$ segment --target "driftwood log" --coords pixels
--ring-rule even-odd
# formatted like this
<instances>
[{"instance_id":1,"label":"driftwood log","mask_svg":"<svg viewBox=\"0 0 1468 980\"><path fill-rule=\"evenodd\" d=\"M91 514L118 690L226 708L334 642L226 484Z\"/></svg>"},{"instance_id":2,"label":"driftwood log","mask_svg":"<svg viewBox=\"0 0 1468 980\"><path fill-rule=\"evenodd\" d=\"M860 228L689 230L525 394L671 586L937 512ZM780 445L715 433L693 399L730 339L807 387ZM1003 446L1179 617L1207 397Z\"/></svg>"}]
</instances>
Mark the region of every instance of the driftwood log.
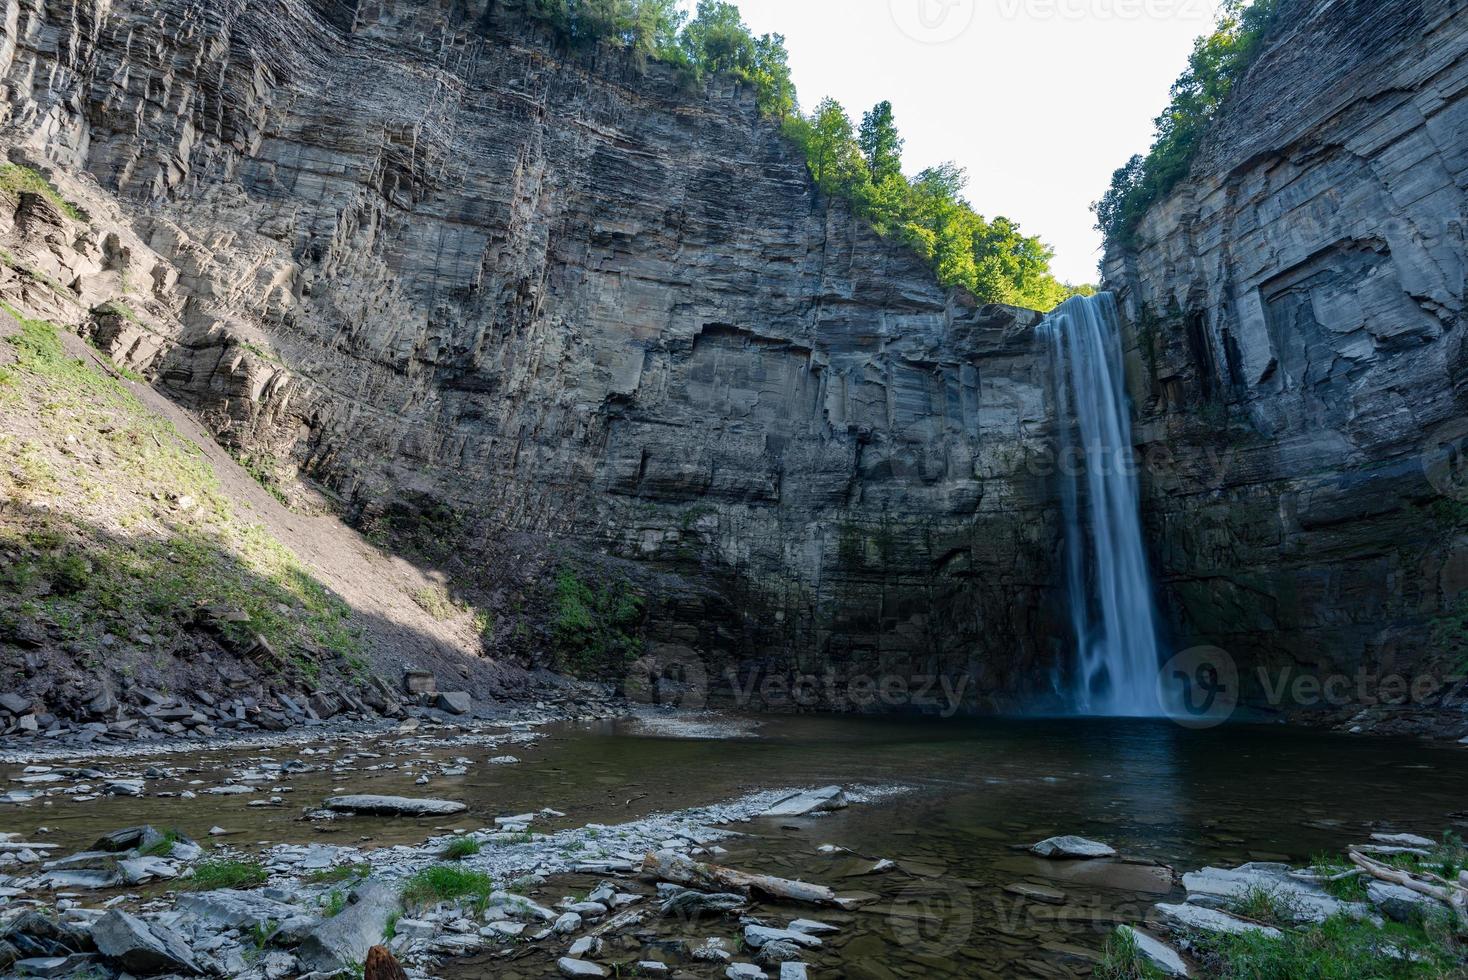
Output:
<instances>
[{"instance_id":1,"label":"driftwood log","mask_svg":"<svg viewBox=\"0 0 1468 980\"><path fill-rule=\"evenodd\" d=\"M646 853L643 864L643 873L654 879L701 890L735 892L746 896L763 895L786 901L844 908L851 908L851 903L841 898L829 887L765 875L756 875L721 866L696 862L684 855L669 851Z\"/></svg>"},{"instance_id":2,"label":"driftwood log","mask_svg":"<svg viewBox=\"0 0 1468 980\"><path fill-rule=\"evenodd\" d=\"M1410 873L1390 866L1368 857L1359 851L1354 849L1349 852L1350 859L1366 873L1380 880L1395 884L1449 905L1461 906L1463 899L1463 891L1444 882L1442 886L1436 885L1415 876ZM1439 881L1443 879L1434 877Z\"/></svg>"}]
</instances>

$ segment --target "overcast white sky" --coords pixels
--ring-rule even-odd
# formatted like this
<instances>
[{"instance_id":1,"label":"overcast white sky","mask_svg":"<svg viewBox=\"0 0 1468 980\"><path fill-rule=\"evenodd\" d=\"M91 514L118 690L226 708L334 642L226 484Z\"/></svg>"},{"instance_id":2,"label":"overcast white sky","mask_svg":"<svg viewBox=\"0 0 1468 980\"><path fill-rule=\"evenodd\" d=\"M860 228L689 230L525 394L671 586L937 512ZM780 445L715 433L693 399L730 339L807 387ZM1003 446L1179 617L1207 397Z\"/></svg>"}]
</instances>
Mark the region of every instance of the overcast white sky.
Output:
<instances>
[{"instance_id":1,"label":"overcast white sky","mask_svg":"<svg viewBox=\"0 0 1468 980\"><path fill-rule=\"evenodd\" d=\"M1100 242L1088 205L1103 193L1114 170L1150 145L1154 118L1167 102L1170 86L1185 65L1194 38L1212 28L1217 0L735 0L755 33L784 33L802 105L807 110L827 94L839 99L858 123L862 112L883 98L892 101L906 144L906 168L911 172L950 159L969 170L968 198L982 214L1006 215L1056 248L1055 271L1063 280L1094 282Z\"/></svg>"}]
</instances>

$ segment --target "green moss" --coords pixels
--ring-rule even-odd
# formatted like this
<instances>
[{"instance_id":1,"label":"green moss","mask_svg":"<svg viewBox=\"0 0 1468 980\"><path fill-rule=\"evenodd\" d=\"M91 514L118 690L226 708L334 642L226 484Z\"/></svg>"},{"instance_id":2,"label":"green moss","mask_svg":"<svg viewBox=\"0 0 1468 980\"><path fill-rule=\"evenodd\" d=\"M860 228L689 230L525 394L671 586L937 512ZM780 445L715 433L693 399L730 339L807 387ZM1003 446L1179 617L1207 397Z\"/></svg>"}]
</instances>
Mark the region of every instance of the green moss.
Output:
<instances>
[{"instance_id":1,"label":"green moss","mask_svg":"<svg viewBox=\"0 0 1468 980\"><path fill-rule=\"evenodd\" d=\"M215 860L201 863L195 867L193 875L185 885L191 890L246 889L261 886L269 879L268 871L256 860Z\"/></svg>"},{"instance_id":2,"label":"green moss","mask_svg":"<svg viewBox=\"0 0 1468 980\"><path fill-rule=\"evenodd\" d=\"M564 568L557 574L553 626L553 641L559 667L581 678L604 676L616 673L641 654L644 645L640 635L645 615L645 601L625 580L614 580L594 589L569 568Z\"/></svg>"},{"instance_id":3,"label":"green moss","mask_svg":"<svg viewBox=\"0 0 1468 980\"><path fill-rule=\"evenodd\" d=\"M450 597L445 589L439 586L430 586L415 590L411 595L415 602L437 620L447 620L455 618L463 612L463 608Z\"/></svg>"},{"instance_id":4,"label":"green moss","mask_svg":"<svg viewBox=\"0 0 1468 980\"><path fill-rule=\"evenodd\" d=\"M35 193L47 199L67 216L77 221L88 221L89 217L84 210L64 199L58 190L38 172L30 168L8 163L0 164L0 189L14 195L23 192Z\"/></svg>"},{"instance_id":5,"label":"green moss","mask_svg":"<svg viewBox=\"0 0 1468 980\"><path fill-rule=\"evenodd\" d=\"M308 881L317 884L328 884L363 880L371 873L371 866L366 863L346 865L315 871L307 876Z\"/></svg>"}]
</instances>

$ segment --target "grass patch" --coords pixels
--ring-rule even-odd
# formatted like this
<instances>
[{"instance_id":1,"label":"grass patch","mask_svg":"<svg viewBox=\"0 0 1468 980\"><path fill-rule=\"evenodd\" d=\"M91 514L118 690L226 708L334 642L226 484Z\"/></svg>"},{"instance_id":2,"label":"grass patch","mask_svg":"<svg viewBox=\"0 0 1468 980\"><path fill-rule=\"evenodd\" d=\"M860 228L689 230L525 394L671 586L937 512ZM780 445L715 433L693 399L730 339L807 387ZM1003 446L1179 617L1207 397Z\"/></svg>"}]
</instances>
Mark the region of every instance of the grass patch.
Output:
<instances>
[{"instance_id":1,"label":"grass patch","mask_svg":"<svg viewBox=\"0 0 1468 980\"><path fill-rule=\"evenodd\" d=\"M186 885L190 890L201 891L224 889L247 889L261 886L269 879L268 871L256 860L215 860L201 863L195 867L193 876Z\"/></svg>"},{"instance_id":2,"label":"grass patch","mask_svg":"<svg viewBox=\"0 0 1468 980\"><path fill-rule=\"evenodd\" d=\"M463 610L448 594L444 588L435 585L417 589L412 594L413 601L437 620L450 620L460 615Z\"/></svg>"},{"instance_id":3,"label":"grass patch","mask_svg":"<svg viewBox=\"0 0 1468 980\"><path fill-rule=\"evenodd\" d=\"M1162 980L1164 974L1149 962L1141 952L1133 931L1127 928L1118 928L1109 937L1104 948L1102 957L1093 970L1093 976L1099 980Z\"/></svg>"},{"instance_id":4,"label":"grass patch","mask_svg":"<svg viewBox=\"0 0 1468 980\"><path fill-rule=\"evenodd\" d=\"M323 917L332 918L338 915L347 907L347 895L339 889L334 889L321 899L320 906Z\"/></svg>"},{"instance_id":5,"label":"grass patch","mask_svg":"<svg viewBox=\"0 0 1468 980\"><path fill-rule=\"evenodd\" d=\"M84 210L66 200L54 186L35 170L14 164L0 164L0 189L17 196L20 192L31 192L46 198L68 217L80 221L88 221L89 217Z\"/></svg>"},{"instance_id":6,"label":"grass patch","mask_svg":"<svg viewBox=\"0 0 1468 980\"><path fill-rule=\"evenodd\" d=\"M1242 896L1231 899L1227 904L1228 911L1252 921L1278 927L1291 927L1303 918L1303 911L1297 899L1285 893L1258 886L1249 888Z\"/></svg>"},{"instance_id":7,"label":"grass patch","mask_svg":"<svg viewBox=\"0 0 1468 980\"><path fill-rule=\"evenodd\" d=\"M1367 900L1366 880L1363 874L1352 864L1337 856L1322 853L1315 856L1311 863L1311 869L1320 880L1321 887L1334 898L1348 902L1361 902Z\"/></svg>"},{"instance_id":8,"label":"grass patch","mask_svg":"<svg viewBox=\"0 0 1468 980\"><path fill-rule=\"evenodd\" d=\"M197 625L202 609L225 608L246 614L217 624L228 644L243 650L258 634L278 655L277 669L293 665L313 675L322 656L347 657L362 645L348 606L312 577L298 558L258 525L241 520L232 509L207 458L168 421L151 412L130 389L90 361L69 356L54 324L28 319L4 305L21 329L7 339L17 358L6 370L11 380L0 391L0 459L0 494L22 504L0 520L0 548L20 556L0 572L0 612L27 601L61 628L63 639L94 647L107 632L129 637L145 621L156 652L186 643L180 635ZM4 430L25 430L33 422L42 438L21 438Z\"/></svg>"},{"instance_id":9,"label":"grass patch","mask_svg":"<svg viewBox=\"0 0 1468 980\"><path fill-rule=\"evenodd\" d=\"M492 879L486 874L451 865L438 865L421 870L406 881L402 891L402 899L406 907L416 908L442 901L452 901L468 898L473 899L477 907L486 903L493 888Z\"/></svg>"},{"instance_id":10,"label":"grass patch","mask_svg":"<svg viewBox=\"0 0 1468 980\"><path fill-rule=\"evenodd\" d=\"M1446 920L1415 928L1392 924L1380 928L1339 915L1319 925L1284 932L1277 938L1255 933L1232 936L1210 935L1195 937L1195 943L1208 975L1225 980L1357 980L1361 978L1419 978L1461 976L1462 960L1452 938L1453 928Z\"/></svg>"},{"instance_id":11,"label":"grass patch","mask_svg":"<svg viewBox=\"0 0 1468 980\"><path fill-rule=\"evenodd\" d=\"M170 830L164 832L160 840L145 848L139 850L139 856L166 857L171 854L174 847L181 839L181 835L176 831Z\"/></svg>"},{"instance_id":12,"label":"grass patch","mask_svg":"<svg viewBox=\"0 0 1468 980\"><path fill-rule=\"evenodd\" d=\"M452 840L444 849L441 856L446 860L459 860L479 854L482 850L482 846L479 841L468 837L462 837Z\"/></svg>"}]
</instances>

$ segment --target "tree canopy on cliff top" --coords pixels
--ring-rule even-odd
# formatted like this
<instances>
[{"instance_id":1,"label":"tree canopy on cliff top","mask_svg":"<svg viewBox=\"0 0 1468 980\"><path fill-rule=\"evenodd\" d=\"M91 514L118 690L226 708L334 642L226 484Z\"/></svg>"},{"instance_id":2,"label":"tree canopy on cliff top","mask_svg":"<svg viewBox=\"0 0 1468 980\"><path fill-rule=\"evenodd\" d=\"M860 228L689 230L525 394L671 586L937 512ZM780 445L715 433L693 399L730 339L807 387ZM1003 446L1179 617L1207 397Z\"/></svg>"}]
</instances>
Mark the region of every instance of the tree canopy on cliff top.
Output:
<instances>
[{"instance_id":1,"label":"tree canopy on cliff top","mask_svg":"<svg viewBox=\"0 0 1468 980\"><path fill-rule=\"evenodd\" d=\"M1113 175L1110 189L1093 207L1099 228L1109 245L1133 245L1140 222L1151 206L1163 198L1186 177L1210 124L1231 92L1262 50L1264 37L1279 11L1281 0L1224 0L1215 31L1196 40L1188 66L1172 87L1170 104L1156 120L1155 140L1148 155L1136 155Z\"/></svg>"},{"instance_id":2,"label":"tree canopy on cliff top","mask_svg":"<svg viewBox=\"0 0 1468 980\"><path fill-rule=\"evenodd\" d=\"M1004 217L989 219L977 213L962 196L967 175L953 163L941 164L908 179L902 171L902 146L890 102L882 102L865 114L859 130L839 103L826 98L807 116L800 111L782 35L755 36L743 22L736 5L722 0L700 0L691 19L673 0L530 0L530 10L569 44L590 46L607 40L624 46L637 56L672 64L694 81L729 73L754 87L761 108L805 154L812 177L822 193L849 201L855 211L883 236L897 236L929 260L943 286L964 286L982 302L1000 302L1047 311L1074 293L1094 290L1061 283L1049 271L1054 252L1037 237L1023 235L1016 223Z\"/></svg>"}]
</instances>

